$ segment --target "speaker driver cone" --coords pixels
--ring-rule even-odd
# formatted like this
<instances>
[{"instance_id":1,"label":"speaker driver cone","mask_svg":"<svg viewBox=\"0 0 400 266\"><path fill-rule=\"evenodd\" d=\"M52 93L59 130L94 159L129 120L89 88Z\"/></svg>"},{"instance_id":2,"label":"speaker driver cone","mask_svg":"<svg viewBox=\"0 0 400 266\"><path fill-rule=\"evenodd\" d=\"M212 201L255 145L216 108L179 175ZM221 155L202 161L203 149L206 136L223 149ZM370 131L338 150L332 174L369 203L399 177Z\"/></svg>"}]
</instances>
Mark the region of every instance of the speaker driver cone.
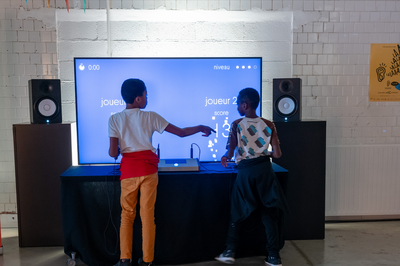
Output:
<instances>
[{"instance_id":1,"label":"speaker driver cone","mask_svg":"<svg viewBox=\"0 0 400 266\"><path fill-rule=\"evenodd\" d=\"M281 114L287 116L289 116L295 112L296 108L296 102L290 97L284 96L286 97L282 97L279 99L278 100L276 104L277 108L277 111Z\"/></svg>"},{"instance_id":2,"label":"speaker driver cone","mask_svg":"<svg viewBox=\"0 0 400 266\"><path fill-rule=\"evenodd\" d=\"M37 109L40 115L44 117L49 118L57 114L57 105L55 101L49 98L39 100L37 105Z\"/></svg>"}]
</instances>

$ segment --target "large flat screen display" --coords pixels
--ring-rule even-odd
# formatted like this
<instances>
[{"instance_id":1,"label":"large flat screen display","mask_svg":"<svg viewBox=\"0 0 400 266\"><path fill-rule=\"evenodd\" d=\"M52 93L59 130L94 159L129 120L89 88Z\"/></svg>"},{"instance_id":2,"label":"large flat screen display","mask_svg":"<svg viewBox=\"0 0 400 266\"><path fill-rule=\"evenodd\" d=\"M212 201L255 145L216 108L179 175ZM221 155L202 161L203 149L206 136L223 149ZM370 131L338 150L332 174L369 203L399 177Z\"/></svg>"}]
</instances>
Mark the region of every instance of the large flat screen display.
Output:
<instances>
[{"instance_id":1,"label":"large flat screen display","mask_svg":"<svg viewBox=\"0 0 400 266\"><path fill-rule=\"evenodd\" d=\"M153 146L160 149L160 159L169 159L190 158L190 148L193 147L193 158L199 158L202 162L218 161L226 151L226 145L231 123L240 117L237 111L237 96L240 90L247 87L251 87L257 90L261 95L262 58L74 58L75 78L77 125L78 153L79 164L107 164L116 162L108 154L109 143L108 130L108 118L114 113L119 112L126 108L120 92L122 83L128 78L139 78L145 82L148 94L148 104L144 111L154 111L161 115L170 123L182 128L201 124L211 126L217 132L207 137L203 137L201 132L183 139L167 132L161 134L155 132L152 139ZM255 112L261 114L261 104Z\"/></svg>"}]
</instances>

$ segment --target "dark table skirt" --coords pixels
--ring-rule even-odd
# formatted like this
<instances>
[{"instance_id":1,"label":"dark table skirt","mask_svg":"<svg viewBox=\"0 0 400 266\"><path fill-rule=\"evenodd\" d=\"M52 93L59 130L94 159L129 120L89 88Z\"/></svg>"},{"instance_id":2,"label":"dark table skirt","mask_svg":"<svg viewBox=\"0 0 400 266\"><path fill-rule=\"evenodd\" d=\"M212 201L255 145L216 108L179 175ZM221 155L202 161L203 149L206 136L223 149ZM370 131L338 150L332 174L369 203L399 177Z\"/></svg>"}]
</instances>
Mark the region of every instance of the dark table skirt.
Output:
<instances>
[{"instance_id":1,"label":"dark table skirt","mask_svg":"<svg viewBox=\"0 0 400 266\"><path fill-rule=\"evenodd\" d=\"M225 170L220 164L209 163L203 165L200 172L173 172L159 173L158 193L155 211L156 232L155 255L155 263L160 265L165 264L181 264L212 260L216 256L224 250L229 218L229 212L230 192L236 176L236 171L233 167ZM68 255L75 251L82 261L89 265L113 265L119 260L119 232L121 207L119 202L120 192L119 172L112 166L73 166L61 175L63 231L64 235L64 251ZM265 255L265 238L263 225L258 217L259 213L254 213L246 222L242 232L242 239L238 257L261 255ZM133 261L142 256L141 243L141 225L140 216L136 215L133 236ZM287 176L287 171L273 163L274 170L279 179L284 180ZM138 205L137 214L140 214Z\"/></svg>"}]
</instances>

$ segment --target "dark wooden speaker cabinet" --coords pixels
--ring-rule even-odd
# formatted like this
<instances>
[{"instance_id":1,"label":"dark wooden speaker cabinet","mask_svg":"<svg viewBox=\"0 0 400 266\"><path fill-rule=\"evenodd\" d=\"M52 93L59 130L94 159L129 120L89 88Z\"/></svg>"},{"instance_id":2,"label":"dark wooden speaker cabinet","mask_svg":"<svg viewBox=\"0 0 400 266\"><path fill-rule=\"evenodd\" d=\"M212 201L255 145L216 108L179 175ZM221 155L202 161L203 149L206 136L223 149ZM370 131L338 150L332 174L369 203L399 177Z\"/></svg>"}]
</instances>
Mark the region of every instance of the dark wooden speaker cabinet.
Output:
<instances>
[{"instance_id":1,"label":"dark wooden speaker cabinet","mask_svg":"<svg viewBox=\"0 0 400 266\"><path fill-rule=\"evenodd\" d=\"M285 240L324 239L325 233L325 196L326 128L326 121L309 121L291 122L275 122L279 138L281 143L282 157L278 159L272 159L275 163L283 167L289 171L287 179L281 180L282 186L290 208L291 213L287 217L285 224Z\"/></svg>"},{"instance_id":2,"label":"dark wooden speaker cabinet","mask_svg":"<svg viewBox=\"0 0 400 266\"><path fill-rule=\"evenodd\" d=\"M71 138L71 131L70 124L14 124L13 128L14 148L18 220L19 246L24 247L51 246L63 246L63 237L61 213L61 188L60 175L72 165Z\"/></svg>"}]
</instances>

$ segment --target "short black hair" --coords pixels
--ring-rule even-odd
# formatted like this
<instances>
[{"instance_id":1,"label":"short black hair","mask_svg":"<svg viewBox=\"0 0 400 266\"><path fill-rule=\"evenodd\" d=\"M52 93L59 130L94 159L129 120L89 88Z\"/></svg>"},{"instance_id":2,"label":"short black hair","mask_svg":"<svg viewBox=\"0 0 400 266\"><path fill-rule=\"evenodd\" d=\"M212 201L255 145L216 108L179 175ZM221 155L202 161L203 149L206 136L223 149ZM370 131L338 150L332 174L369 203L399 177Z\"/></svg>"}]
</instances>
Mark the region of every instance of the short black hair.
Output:
<instances>
[{"instance_id":1,"label":"short black hair","mask_svg":"<svg viewBox=\"0 0 400 266\"><path fill-rule=\"evenodd\" d=\"M139 97L143 95L144 91L146 91L146 87L144 82L142 80L138 79L131 78L124 81L121 87L121 93L122 97L127 104L131 104L135 101L136 97Z\"/></svg>"},{"instance_id":2,"label":"short black hair","mask_svg":"<svg viewBox=\"0 0 400 266\"><path fill-rule=\"evenodd\" d=\"M252 109L256 110L259 104L260 98L258 92L253 88L245 88L240 91L238 97L238 102L241 103L246 102Z\"/></svg>"}]
</instances>

